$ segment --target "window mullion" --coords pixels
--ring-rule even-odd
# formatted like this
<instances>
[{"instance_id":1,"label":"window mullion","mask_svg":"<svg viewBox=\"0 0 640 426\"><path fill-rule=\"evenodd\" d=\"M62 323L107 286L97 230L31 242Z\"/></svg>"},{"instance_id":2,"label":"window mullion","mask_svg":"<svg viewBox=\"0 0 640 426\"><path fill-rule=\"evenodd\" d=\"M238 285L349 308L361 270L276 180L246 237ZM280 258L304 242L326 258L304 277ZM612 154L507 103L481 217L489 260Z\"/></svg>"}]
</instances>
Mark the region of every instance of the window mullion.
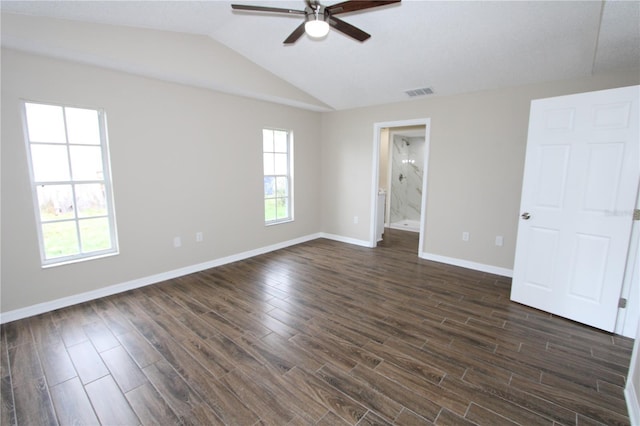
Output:
<instances>
[{"instance_id":1,"label":"window mullion","mask_svg":"<svg viewBox=\"0 0 640 426\"><path fill-rule=\"evenodd\" d=\"M65 139L65 143L67 155L68 172L69 172L73 211L73 219L77 241L77 249L79 254L83 254L78 211L77 205L76 188L74 181L71 153L71 145L69 139L67 116L67 108L63 107L62 109Z\"/></svg>"},{"instance_id":2,"label":"window mullion","mask_svg":"<svg viewBox=\"0 0 640 426\"><path fill-rule=\"evenodd\" d=\"M68 129L66 115L66 108L62 108L63 119L65 138L65 144L67 155L68 172L69 172L70 181L73 181L73 173L72 175L73 170L71 166L70 144L69 142Z\"/></svg>"},{"instance_id":3,"label":"window mullion","mask_svg":"<svg viewBox=\"0 0 640 426\"><path fill-rule=\"evenodd\" d=\"M113 204L112 189L111 173L109 153L107 142L108 142L107 126L106 117L104 111L98 111L98 121L100 136L101 157L103 170L102 176L103 180L100 182L103 186L105 192L105 196L107 209L107 219L109 224L110 238L114 245L116 240L115 217L115 213Z\"/></svg>"}]
</instances>

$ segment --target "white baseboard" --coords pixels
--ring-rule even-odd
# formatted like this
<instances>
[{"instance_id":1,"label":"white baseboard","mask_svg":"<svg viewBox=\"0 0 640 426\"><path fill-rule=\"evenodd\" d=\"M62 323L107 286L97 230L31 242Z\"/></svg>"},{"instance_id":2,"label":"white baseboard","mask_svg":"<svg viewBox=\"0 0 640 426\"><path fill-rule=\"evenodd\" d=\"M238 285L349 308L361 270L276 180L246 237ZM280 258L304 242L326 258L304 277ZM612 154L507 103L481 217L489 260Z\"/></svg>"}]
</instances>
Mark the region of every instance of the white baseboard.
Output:
<instances>
[{"instance_id":1,"label":"white baseboard","mask_svg":"<svg viewBox=\"0 0 640 426\"><path fill-rule=\"evenodd\" d=\"M109 296L182 276L252 257L319 238L324 235L317 233L264 247L240 253L202 263L181 268L109 286L95 290L74 295L6 312L0 314L0 324L33 316L103 297Z\"/></svg>"},{"instance_id":2,"label":"white baseboard","mask_svg":"<svg viewBox=\"0 0 640 426\"><path fill-rule=\"evenodd\" d=\"M630 361L630 366L626 381L624 392L628 413L631 425L640 425L640 395L635 387L639 381L640 373L640 362L639 358L640 354L640 322L639 320L636 329L635 339L632 353Z\"/></svg>"},{"instance_id":3,"label":"white baseboard","mask_svg":"<svg viewBox=\"0 0 640 426\"><path fill-rule=\"evenodd\" d=\"M232 255L206 262L177 269L109 286L95 290L74 295L10 311L0 314L0 324L29 317L103 297L109 296L186 275L259 255L319 238L325 238L349 244L371 248L370 241L361 240L328 233L316 233L268 246ZM512 277L512 270L467 261L423 252L419 256L425 259L481 271L503 276Z\"/></svg>"},{"instance_id":4,"label":"white baseboard","mask_svg":"<svg viewBox=\"0 0 640 426\"><path fill-rule=\"evenodd\" d=\"M453 258L420 251L419 257L426 260L430 260L451 265L493 274L513 278L513 270L469 261L461 259ZM369 241L355 239L333 234L321 233L320 237L346 243L371 248L372 246Z\"/></svg>"},{"instance_id":5,"label":"white baseboard","mask_svg":"<svg viewBox=\"0 0 640 426\"><path fill-rule=\"evenodd\" d=\"M637 393L634 386L632 381L628 379L627 385L625 388L624 392L630 421L630 425L640 425L640 404Z\"/></svg>"},{"instance_id":6,"label":"white baseboard","mask_svg":"<svg viewBox=\"0 0 640 426\"><path fill-rule=\"evenodd\" d=\"M465 268L493 274L513 278L513 270L474 262L461 259L443 256L425 252L420 252L420 258Z\"/></svg>"},{"instance_id":7,"label":"white baseboard","mask_svg":"<svg viewBox=\"0 0 640 426\"><path fill-rule=\"evenodd\" d=\"M320 237L323 238L330 239L336 241L364 247L372 248L373 247L369 241L361 240L342 236L334 234L324 233L320 233Z\"/></svg>"}]
</instances>

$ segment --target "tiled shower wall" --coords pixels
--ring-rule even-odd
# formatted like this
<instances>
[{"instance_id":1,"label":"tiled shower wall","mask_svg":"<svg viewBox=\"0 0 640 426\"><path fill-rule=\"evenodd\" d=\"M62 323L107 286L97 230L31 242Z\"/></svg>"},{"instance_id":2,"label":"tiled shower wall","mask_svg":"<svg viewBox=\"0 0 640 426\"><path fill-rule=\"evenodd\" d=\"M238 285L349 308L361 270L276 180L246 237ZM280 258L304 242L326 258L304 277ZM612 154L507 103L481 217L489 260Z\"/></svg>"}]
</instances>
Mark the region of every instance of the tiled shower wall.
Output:
<instances>
[{"instance_id":1,"label":"tiled shower wall","mask_svg":"<svg viewBox=\"0 0 640 426\"><path fill-rule=\"evenodd\" d=\"M406 137L399 135L394 135L391 146L392 168L390 203L390 223L394 223L409 220L419 221L421 212L422 188L425 138L421 137Z\"/></svg>"}]
</instances>

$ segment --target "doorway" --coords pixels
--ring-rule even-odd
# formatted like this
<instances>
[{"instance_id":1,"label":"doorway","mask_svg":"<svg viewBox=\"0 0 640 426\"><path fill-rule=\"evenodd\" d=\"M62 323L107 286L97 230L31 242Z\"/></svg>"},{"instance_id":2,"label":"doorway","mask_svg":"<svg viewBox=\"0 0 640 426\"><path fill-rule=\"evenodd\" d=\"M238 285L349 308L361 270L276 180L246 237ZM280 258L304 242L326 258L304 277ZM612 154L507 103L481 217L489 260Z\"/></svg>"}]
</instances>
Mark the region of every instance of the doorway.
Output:
<instances>
[{"instance_id":1,"label":"doorway","mask_svg":"<svg viewBox=\"0 0 640 426\"><path fill-rule=\"evenodd\" d=\"M429 153L430 118L374 123L374 130L372 177L372 190L370 246L375 248L379 239L381 224L399 229L405 227L419 233L418 256L423 249L426 218L428 165ZM381 194L384 195L385 202L381 204ZM393 167L394 157L397 164Z\"/></svg>"},{"instance_id":2,"label":"doorway","mask_svg":"<svg viewBox=\"0 0 640 426\"><path fill-rule=\"evenodd\" d=\"M388 148L388 184L381 189L386 193L385 214L385 227L390 228L415 232L420 232L420 219L422 207L422 186L424 174L424 134L425 130L424 126L407 127L389 129ZM383 170L385 162L383 156L384 150L382 148L380 166ZM385 141L383 136L380 143L384 145Z\"/></svg>"}]
</instances>

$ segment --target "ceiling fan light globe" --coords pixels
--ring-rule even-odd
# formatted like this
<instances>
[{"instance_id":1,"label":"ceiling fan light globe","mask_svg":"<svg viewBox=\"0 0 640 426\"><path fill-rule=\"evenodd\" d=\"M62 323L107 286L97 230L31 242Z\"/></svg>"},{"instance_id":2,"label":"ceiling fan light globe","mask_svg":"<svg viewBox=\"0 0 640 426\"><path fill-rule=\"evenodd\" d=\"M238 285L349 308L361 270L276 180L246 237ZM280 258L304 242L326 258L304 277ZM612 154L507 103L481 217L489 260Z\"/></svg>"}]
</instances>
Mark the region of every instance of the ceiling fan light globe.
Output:
<instances>
[{"instance_id":1,"label":"ceiling fan light globe","mask_svg":"<svg viewBox=\"0 0 640 426\"><path fill-rule=\"evenodd\" d=\"M305 23L305 31L310 37L315 38L320 38L324 37L328 34L330 27L328 22L320 20L310 20Z\"/></svg>"}]
</instances>

